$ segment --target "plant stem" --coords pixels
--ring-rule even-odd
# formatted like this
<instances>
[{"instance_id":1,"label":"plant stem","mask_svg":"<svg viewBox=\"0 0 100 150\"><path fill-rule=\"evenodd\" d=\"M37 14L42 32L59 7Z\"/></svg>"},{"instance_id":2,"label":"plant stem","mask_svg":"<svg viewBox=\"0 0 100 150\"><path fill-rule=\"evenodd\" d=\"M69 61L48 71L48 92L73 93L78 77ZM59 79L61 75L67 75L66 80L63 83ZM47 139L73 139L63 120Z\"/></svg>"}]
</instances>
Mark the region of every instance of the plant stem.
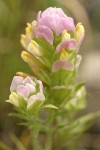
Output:
<instances>
[{"instance_id":1,"label":"plant stem","mask_svg":"<svg viewBox=\"0 0 100 150\"><path fill-rule=\"evenodd\" d=\"M47 132L47 138L45 150L51 150L52 148L52 130L51 132L52 128L50 131L50 128Z\"/></svg>"},{"instance_id":2,"label":"plant stem","mask_svg":"<svg viewBox=\"0 0 100 150\"><path fill-rule=\"evenodd\" d=\"M32 146L33 150L41 150L40 147L38 139L39 140L38 138L39 132L40 128L39 130L39 125L35 125L35 127L31 130L32 138Z\"/></svg>"},{"instance_id":3,"label":"plant stem","mask_svg":"<svg viewBox=\"0 0 100 150\"><path fill-rule=\"evenodd\" d=\"M50 114L49 119L47 133L47 139L46 143L45 150L53 150L54 148L54 144L55 140L54 142L55 138L55 113L53 110Z\"/></svg>"}]
</instances>

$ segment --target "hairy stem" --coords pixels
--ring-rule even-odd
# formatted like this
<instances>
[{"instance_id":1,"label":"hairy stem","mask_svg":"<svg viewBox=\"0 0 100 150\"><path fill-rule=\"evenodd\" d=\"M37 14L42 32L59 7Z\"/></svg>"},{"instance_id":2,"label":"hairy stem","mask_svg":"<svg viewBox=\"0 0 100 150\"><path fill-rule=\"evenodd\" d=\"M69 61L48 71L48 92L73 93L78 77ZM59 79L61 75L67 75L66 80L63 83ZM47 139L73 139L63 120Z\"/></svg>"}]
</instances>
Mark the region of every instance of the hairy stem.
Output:
<instances>
[{"instance_id":1,"label":"hairy stem","mask_svg":"<svg viewBox=\"0 0 100 150\"><path fill-rule=\"evenodd\" d=\"M48 127L47 132L46 130L47 135L47 139L46 143L45 150L56 150L55 147L55 130L56 124L55 117L55 113L53 110L50 114L49 118Z\"/></svg>"}]
</instances>

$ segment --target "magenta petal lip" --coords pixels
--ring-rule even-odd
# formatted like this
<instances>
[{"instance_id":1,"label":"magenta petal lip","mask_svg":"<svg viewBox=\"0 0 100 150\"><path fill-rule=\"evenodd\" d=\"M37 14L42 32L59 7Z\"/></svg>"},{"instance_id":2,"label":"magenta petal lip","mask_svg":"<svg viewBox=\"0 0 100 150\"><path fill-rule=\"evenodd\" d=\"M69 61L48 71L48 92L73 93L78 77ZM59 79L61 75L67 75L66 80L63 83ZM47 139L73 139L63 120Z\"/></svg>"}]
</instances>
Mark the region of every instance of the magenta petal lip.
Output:
<instances>
[{"instance_id":1,"label":"magenta petal lip","mask_svg":"<svg viewBox=\"0 0 100 150\"><path fill-rule=\"evenodd\" d=\"M61 42L56 48L56 52L58 53L64 48L68 48L70 50L75 50L77 45L76 40L74 39L69 39L71 40Z\"/></svg>"},{"instance_id":2,"label":"magenta petal lip","mask_svg":"<svg viewBox=\"0 0 100 150\"><path fill-rule=\"evenodd\" d=\"M73 68L73 64L70 62L63 60L59 60L55 61L52 67L52 72L55 72L61 69L68 70L72 70Z\"/></svg>"},{"instance_id":3,"label":"magenta petal lip","mask_svg":"<svg viewBox=\"0 0 100 150\"><path fill-rule=\"evenodd\" d=\"M42 25L38 27L36 32L36 36L39 38L43 38L47 41L52 45L53 43L53 39L54 39L52 31L48 28L49 27L43 26Z\"/></svg>"}]
</instances>

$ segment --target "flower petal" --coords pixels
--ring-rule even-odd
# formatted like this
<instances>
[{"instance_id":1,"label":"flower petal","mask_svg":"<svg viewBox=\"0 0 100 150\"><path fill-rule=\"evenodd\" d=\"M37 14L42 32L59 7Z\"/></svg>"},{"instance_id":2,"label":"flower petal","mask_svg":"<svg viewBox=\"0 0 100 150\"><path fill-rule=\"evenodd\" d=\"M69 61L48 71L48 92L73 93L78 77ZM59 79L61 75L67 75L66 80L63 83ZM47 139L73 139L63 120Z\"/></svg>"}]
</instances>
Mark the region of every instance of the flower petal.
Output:
<instances>
[{"instance_id":1,"label":"flower petal","mask_svg":"<svg viewBox=\"0 0 100 150\"><path fill-rule=\"evenodd\" d=\"M68 30L73 31L75 31L75 26L73 18L69 17L63 17L61 20L61 21L64 26L64 30L65 28L68 32Z\"/></svg>"},{"instance_id":2,"label":"flower petal","mask_svg":"<svg viewBox=\"0 0 100 150\"><path fill-rule=\"evenodd\" d=\"M56 8L56 14L59 14L60 17L65 17L66 15L62 9L60 8Z\"/></svg>"},{"instance_id":3,"label":"flower petal","mask_svg":"<svg viewBox=\"0 0 100 150\"><path fill-rule=\"evenodd\" d=\"M57 14L61 17L62 17L66 16L64 12L61 8L58 8L54 7L56 8L51 7L47 8L44 12L43 10L42 17L48 15Z\"/></svg>"},{"instance_id":4,"label":"flower petal","mask_svg":"<svg viewBox=\"0 0 100 150\"><path fill-rule=\"evenodd\" d=\"M56 25L56 30L55 28L56 32L56 35L59 36L64 30L71 31L75 31L75 27L74 22L72 18L65 16L67 17L60 17L62 18L58 17L60 18L56 17L55 20L57 24ZM56 14L56 16L57 16L57 15Z\"/></svg>"},{"instance_id":5,"label":"flower petal","mask_svg":"<svg viewBox=\"0 0 100 150\"><path fill-rule=\"evenodd\" d=\"M34 86L37 84L28 76L21 82L25 85L28 83L33 85Z\"/></svg>"},{"instance_id":6,"label":"flower petal","mask_svg":"<svg viewBox=\"0 0 100 150\"><path fill-rule=\"evenodd\" d=\"M79 22L76 26L76 29L75 36L77 43L77 45L78 51L80 47L85 35L85 31L83 25L80 23Z\"/></svg>"},{"instance_id":7,"label":"flower petal","mask_svg":"<svg viewBox=\"0 0 100 150\"><path fill-rule=\"evenodd\" d=\"M45 97L43 93L37 93L36 95L36 99L39 100L45 100Z\"/></svg>"},{"instance_id":8,"label":"flower petal","mask_svg":"<svg viewBox=\"0 0 100 150\"><path fill-rule=\"evenodd\" d=\"M20 85L18 86L16 91L18 92L16 93L24 97L25 98L27 98L29 94L29 92L25 86L24 85Z\"/></svg>"},{"instance_id":9,"label":"flower petal","mask_svg":"<svg viewBox=\"0 0 100 150\"><path fill-rule=\"evenodd\" d=\"M37 93L37 94L30 97L28 101L27 108L28 108L37 100L44 101L45 99L44 95L41 93Z\"/></svg>"},{"instance_id":10,"label":"flower petal","mask_svg":"<svg viewBox=\"0 0 100 150\"><path fill-rule=\"evenodd\" d=\"M31 84L27 83L25 87L26 87L29 92L29 94L36 92L36 88Z\"/></svg>"},{"instance_id":11,"label":"flower petal","mask_svg":"<svg viewBox=\"0 0 100 150\"><path fill-rule=\"evenodd\" d=\"M19 106L19 100L18 102L19 97L15 92L11 92L10 97L9 95L9 100L6 101L12 104L17 107Z\"/></svg>"},{"instance_id":12,"label":"flower petal","mask_svg":"<svg viewBox=\"0 0 100 150\"><path fill-rule=\"evenodd\" d=\"M69 39L71 40L61 42L56 48L56 52L58 53L64 48L69 48L67 49L72 50L76 49L76 40L74 39Z\"/></svg>"},{"instance_id":13,"label":"flower petal","mask_svg":"<svg viewBox=\"0 0 100 150\"><path fill-rule=\"evenodd\" d=\"M41 18L41 13L43 12L39 11L37 15L37 22L39 22Z\"/></svg>"},{"instance_id":14,"label":"flower petal","mask_svg":"<svg viewBox=\"0 0 100 150\"><path fill-rule=\"evenodd\" d=\"M61 19L60 18L58 15L54 14L51 16L47 15L41 18L41 20L39 22L40 25L45 26L52 30L55 30L57 27L57 20Z\"/></svg>"},{"instance_id":15,"label":"flower petal","mask_svg":"<svg viewBox=\"0 0 100 150\"><path fill-rule=\"evenodd\" d=\"M42 16L42 17L45 16L50 15L55 12L55 9L51 7L47 8L47 9L43 11Z\"/></svg>"},{"instance_id":16,"label":"flower petal","mask_svg":"<svg viewBox=\"0 0 100 150\"><path fill-rule=\"evenodd\" d=\"M43 93L43 85L41 81L39 80L36 81L40 84L39 85L40 93Z\"/></svg>"},{"instance_id":17,"label":"flower petal","mask_svg":"<svg viewBox=\"0 0 100 150\"><path fill-rule=\"evenodd\" d=\"M48 28L49 27L43 26L42 25L38 27L36 33L37 38L43 38L48 41L52 46L53 43L53 39L54 39L52 31Z\"/></svg>"},{"instance_id":18,"label":"flower petal","mask_svg":"<svg viewBox=\"0 0 100 150\"><path fill-rule=\"evenodd\" d=\"M55 61L52 67L52 72L55 72L61 69L68 70L72 70L73 68L73 64L70 62L63 60L59 60Z\"/></svg>"},{"instance_id":19,"label":"flower petal","mask_svg":"<svg viewBox=\"0 0 100 150\"><path fill-rule=\"evenodd\" d=\"M23 80L23 78L19 76L14 76L14 77L11 84L10 88L10 92L12 92L16 90L17 86L21 84Z\"/></svg>"}]
</instances>

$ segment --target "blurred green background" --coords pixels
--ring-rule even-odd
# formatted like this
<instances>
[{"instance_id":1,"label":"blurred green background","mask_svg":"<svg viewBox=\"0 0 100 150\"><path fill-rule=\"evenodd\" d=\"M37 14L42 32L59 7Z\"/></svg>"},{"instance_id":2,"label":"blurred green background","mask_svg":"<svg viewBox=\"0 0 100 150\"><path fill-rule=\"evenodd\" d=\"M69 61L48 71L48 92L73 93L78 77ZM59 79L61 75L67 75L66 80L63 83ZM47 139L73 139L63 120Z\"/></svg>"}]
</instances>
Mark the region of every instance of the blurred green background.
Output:
<instances>
[{"instance_id":1,"label":"blurred green background","mask_svg":"<svg viewBox=\"0 0 100 150\"><path fill-rule=\"evenodd\" d=\"M31 70L21 59L20 54L23 49L20 43L20 34L24 32L27 22L31 22L32 20L36 18L36 15L39 10L43 10L50 6L54 6L63 8L66 13L70 16L74 17L75 22L82 22L85 27L86 32L86 36L83 44L80 51L83 57L83 60L81 64L79 73L78 80L82 80L86 82L87 92L87 109L80 113L85 113L93 111L100 110L100 0L61 0L4 0L0 0L0 140L9 146L13 149L19 150L21 149L16 148L15 144L17 139L12 138L12 134L16 135L27 148L29 150L30 150L29 145L30 135L28 131L22 127L17 126L18 119L12 118L7 115L12 111L12 107L5 103L5 100L8 99L9 93L9 88L13 77L16 73L18 71L26 72L31 74ZM79 142L79 150L100 150L100 118L94 122L94 124L91 129L84 134ZM6 146L1 143L3 148Z\"/></svg>"}]
</instances>

